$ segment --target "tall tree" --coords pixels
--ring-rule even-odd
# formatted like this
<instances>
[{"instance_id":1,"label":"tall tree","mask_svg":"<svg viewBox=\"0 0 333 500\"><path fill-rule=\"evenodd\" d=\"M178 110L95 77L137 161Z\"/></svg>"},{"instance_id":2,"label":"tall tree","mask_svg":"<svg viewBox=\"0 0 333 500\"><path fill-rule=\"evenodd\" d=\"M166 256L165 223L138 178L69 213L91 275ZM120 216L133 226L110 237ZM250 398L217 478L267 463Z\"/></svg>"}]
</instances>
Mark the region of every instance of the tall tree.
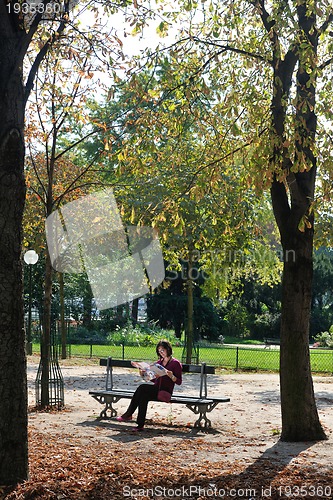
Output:
<instances>
[{"instance_id":1,"label":"tall tree","mask_svg":"<svg viewBox=\"0 0 333 500\"><path fill-rule=\"evenodd\" d=\"M108 158L110 175L127 173L127 184L119 183L116 192L123 209L124 219L131 223L152 225L158 229L171 268L185 270L188 296L187 308L183 313L187 320L187 362L191 362L193 345L194 315L194 300L193 291L198 277L197 262L205 266L207 281L214 283L213 293L222 286L226 287L228 273L220 273L229 253L222 248L237 248L239 255L247 246L256 233L257 244L260 237L253 223L254 208L251 195L245 188L246 182L241 174L243 164L234 161L234 155L238 150L237 137L226 132L234 127L235 117L227 115L228 105L216 99L216 90L213 84L209 89L204 78L190 79L191 74L198 65L197 56L181 59L172 51L167 55L162 55L151 62L150 67L115 89L113 100L101 105L92 102L91 106L99 120L113 121L113 131L101 131L100 145L105 142L110 144ZM88 155L93 151L93 145L89 144Z\"/></svg>"},{"instance_id":2,"label":"tall tree","mask_svg":"<svg viewBox=\"0 0 333 500\"><path fill-rule=\"evenodd\" d=\"M21 259L22 229L22 219L25 195L24 164L25 147L24 140L24 120L26 103L31 92L40 63L56 41L66 40L65 32L74 45L80 34L87 45L93 45L97 57L101 57L105 40L112 38L117 44L120 40L112 33L112 29L105 33L104 24L98 20L99 13L108 14L117 11L117 5L107 1L99 8L99 2L79 2L84 11L87 7L94 11L89 18L88 27L84 28L84 24L71 30L71 8L76 3L65 0L55 2L44 0L38 4L27 2L0 0L0 7L0 145L0 242L2 250L2 256L0 264L0 316L1 320L0 361L1 376L0 381L0 484L12 484L27 478L28 472L27 428L27 403L25 341L23 318L22 270ZM139 22L140 12L136 6L133 16L133 23ZM108 53L103 54L107 58L106 71L114 62L116 55L111 61ZM121 2L124 9L127 2Z\"/></svg>"},{"instance_id":3,"label":"tall tree","mask_svg":"<svg viewBox=\"0 0 333 500\"><path fill-rule=\"evenodd\" d=\"M66 47L57 43L49 51L41 65L36 83L35 98L30 104L27 125L27 146L26 165L28 192L27 206L30 200L38 202L33 205L42 222L63 204L87 193L92 185L99 184L91 172L93 163L81 165L77 162L72 150L80 142L87 138L83 137L73 143L65 139L71 132L70 122L87 121L84 110L86 97L94 88L91 83L92 73L92 63L86 50L82 55L71 46ZM41 406L45 408L50 404L49 391L50 358L51 348L51 332L53 272L49 250L44 243L45 261L45 275L43 307L41 349ZM64 68L61 52L70 52ZM97 161L98 151L94 160Z\"/></svg>"},{"instance_id":4,"label":"tall tree","mask_svg":"<svg viewBox=\"0 0 333 500\"><path fill-rule=\"evenodd\" d=\"M57 27L52 26L48 37L31 67L25 85L23 72L24 58L43 16L40 12L31 21L31 16L24 16L21 11L22 4L17 2L6 2L2 0L0 4L0 113L2 117L0 127L0 186L1 240L2 256L0 265L1 295L0 306L1 328L0 357L1 374L0 383L0 395L2 403L0 407L0 484L11 484L27 478L28 471L27 424L27 404L25 340L23 316L21 250L22 236L22 221L25 195L24 166L24 122L25 106L38 65L52 41L64 31L68 14L68 4L62 4L62 13L57 20Z\"/></svg>"},{"instance_id":5,"label":"tall tree","mask_svg":"<svg viewBox=\"0 0 333 500\"><path fill-rule=\"evenodd\" d=\"M243 124L242 134L252 135L255 147L248 153L248 172L259 188L270 188L273 211L280 235L284 256L283 260L280 381L281 391L282 429L281 439L288 441L302 441L324 439L325 435L319 420L315 402L309 355L309 328L313 266L313 248L316 174L318 166L317 137L317 113L329 106L328 95L321 91L319 82L325 82L325 69L332 68L332 38L329 28L333 21L331 5L325 0L320 2L304 0L279 0L272 2L261 0L250 0L235 2L211 2L209 12L204 11L205 23L198 31L191 27L190 43L197 42L196 49L205 55L206 62L202 68L209 69L213 79L221 75L221 93L237 107L247 100L247 121L242 117L237 124ZM231 67L230 76L226 81L223 69L227 63ZM261 96L253 90L255 80L261 90ZM325 152L321 151L322 162L325 166ZM234 79L234 88L229 88L229 82ZM318 104L318 97L325 100Z\"/></svg>"}]
</instances>

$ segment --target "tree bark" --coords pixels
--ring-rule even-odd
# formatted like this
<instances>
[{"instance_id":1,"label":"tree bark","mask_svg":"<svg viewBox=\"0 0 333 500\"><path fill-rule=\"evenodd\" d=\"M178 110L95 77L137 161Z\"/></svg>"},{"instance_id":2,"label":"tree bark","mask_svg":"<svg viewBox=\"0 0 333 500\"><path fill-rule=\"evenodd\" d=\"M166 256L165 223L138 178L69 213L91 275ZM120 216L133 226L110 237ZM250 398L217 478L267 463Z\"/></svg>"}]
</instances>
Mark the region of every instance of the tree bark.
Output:
<instances>
[{"instance_id":1,"label":"tree bark","mask_svg":"<svg viewBox=\"0 0 333 500\"><path fill-rule=\"evenodd\" d=\"M1 250L0 267L0 419L0 484L14 484L27 478L28 474L27 429L27 394L23 293L21 248L22 240L22 223L25 195L24 166L24 87L22 81L22 60L20 54L20 45L21 34L8 22L5 4L3 1L0 10L0 180L0 246Z\"/></svg>"},{"instance_id":2,"label":"tree bark","mask_svg":"<svg viewBox=\"0 0 333 500\"><path fill-rule=\"evenodd\" d=\"M282 307L281 330L280 365L281 404L282 414L282 428L281 441L311 441L325 439L325 435L320 423L316 406L311 372L309 350L309 324L311 309L311 299L313 264L313 250L312 235L310 231L305 234L289 235L290 242L285 244L286 249L284 267L282 286Z\"/></svg>"}]
</instances>

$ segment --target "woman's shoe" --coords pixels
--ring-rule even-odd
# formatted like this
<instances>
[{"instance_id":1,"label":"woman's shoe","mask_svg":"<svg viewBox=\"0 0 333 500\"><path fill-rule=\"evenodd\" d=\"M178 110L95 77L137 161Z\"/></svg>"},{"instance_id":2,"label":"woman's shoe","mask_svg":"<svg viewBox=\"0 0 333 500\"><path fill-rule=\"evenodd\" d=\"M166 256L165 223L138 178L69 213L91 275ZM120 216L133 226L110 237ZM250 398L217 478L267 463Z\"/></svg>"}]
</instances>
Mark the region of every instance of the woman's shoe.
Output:
<instances>
[{"instance_id":1,"label":"woman's shoe","mask_svg":"<svg viewBox=\"0 0 333 500\"><path fill-rule=\"evenodd\" d=\"M143 426L141 427L138 426L134 428L133 431L136 432L140 432L144 430L144 427Z\"/></svg>"},{"instance_id":2,"label":"woman's shoe","mask_svg":"<svg viewBox=\"0 0 333 500\"><path fill-rule=\"evenodd\" d=\"M132 416L128 416L122 415L124 416L120 416L116 417L116 420L119 422L123 422L130 421L132 420Z\"/></svg>"}]
</instances>

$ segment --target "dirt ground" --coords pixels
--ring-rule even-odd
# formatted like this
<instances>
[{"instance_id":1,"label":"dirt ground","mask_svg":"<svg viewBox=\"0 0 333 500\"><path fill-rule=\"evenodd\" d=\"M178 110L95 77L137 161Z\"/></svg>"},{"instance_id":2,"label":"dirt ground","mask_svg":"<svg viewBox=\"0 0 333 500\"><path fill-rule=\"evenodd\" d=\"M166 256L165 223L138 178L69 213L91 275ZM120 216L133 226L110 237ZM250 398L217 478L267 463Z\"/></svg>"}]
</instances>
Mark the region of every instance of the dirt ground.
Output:
<instances>
[{"instance_id":1,"label":"dirt ground","mask_svg":"<svg viewBox=\"0 0 333 500\"><path fill-rule=\"evenodd\" d=\"M105 461L103 467L103 480L99 476L99 488L96 490L96 481L90 480L90 494L62 493L57 496L25 496L20 488L12 498L179 498L333 498L333 377L313 376L317 405L321 421L327 434L328 440L315 443L285 443L278 441L281 425L278 375L269 373L221 373L209 376L209 394L229 396L231 402L218 405L210 415L213 427L209 431L193 429L193 424L197 417L185 406L160 403L150 403L145 431L141 433L131 432L136 423L118 423L115 419L103 420L98 419L102 406L89 395L89 390L102 389L105 385L105 367L100 367L97 360L84 365L79 362L68 360L61 364L65 387L65 407L60 411L34 412L35 398L34 384L37 371L37 358L30 356L28 361L29 415L30 440L48 443L54 454L57 446L80 450L83 465L85 453L89 454L90 465L92 454L101 461L106 454L109 465L116 458L116 466L122 467L116 482L113 467L109 485L105 486ZM118 387L134 386L142 382L135 370L116 368L115 383ZM195 374L185 374L181 391L196 394L198 390L199 376ZM128 406L128 400L120 400L116 405L120 415ZM169 484L169 490L158 490L159 481ZM193 490L180 489L182 485L192 484ZM154 489L144 489L143 484L154 485ZM46 451L44 451L43 471L47 469L45 463ZM198 480L206 489L198 490ZM179 490L171 489L176 483ZM161 470L168 469L167 474Z\"/></svg>"}]
</instances>

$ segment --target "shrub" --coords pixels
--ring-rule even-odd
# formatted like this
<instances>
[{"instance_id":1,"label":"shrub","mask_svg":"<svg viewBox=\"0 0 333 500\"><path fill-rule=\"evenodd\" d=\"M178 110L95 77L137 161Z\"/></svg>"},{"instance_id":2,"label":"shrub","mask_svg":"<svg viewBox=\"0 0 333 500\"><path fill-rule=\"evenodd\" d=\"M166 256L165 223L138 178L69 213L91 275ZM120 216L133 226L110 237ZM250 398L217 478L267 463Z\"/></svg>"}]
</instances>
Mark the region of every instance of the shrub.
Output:
<instances>
[{"instance_id":1,"label":"shrub","mask_svg":"<svg viewBox=\"0 0 333 500\"><path fill-rule=\"evenodd\" d=\"M160 339L168 339L174 346L176 340L173 332L156 327L156 325L152 323L147 325L137 325L133 327L131 322L128 322L126 326L121 328L119 327L108 335L108 340L110 344L117 345L123 345L121 344L129 345L148 346L157 344Z\"/></svg>"},{"instance_id":2,"label":"shrub","mask_svg":"<svg viewBox=\"0 0 333 500\"><path fill-rule=\"evenodd\" d=\"M333 326L332 324L328 331L325 331L320 333L314 337L315 342L319 343L321 347L324 347L333 348Z\"/></svg>"},{"instance_id":3,"label":"shrub","mask_svg":"<svg viewBox=\"0 0 333 500\"><path fill-rule=\"evenodd\" d=\"M69 343L76 344L90 344L90 343L103 345L107 343L107 338L103 331L90 329L83 326L79 326L75 328L71 328L69 332L68 339Z\"/></svg>"}]
</instances>

